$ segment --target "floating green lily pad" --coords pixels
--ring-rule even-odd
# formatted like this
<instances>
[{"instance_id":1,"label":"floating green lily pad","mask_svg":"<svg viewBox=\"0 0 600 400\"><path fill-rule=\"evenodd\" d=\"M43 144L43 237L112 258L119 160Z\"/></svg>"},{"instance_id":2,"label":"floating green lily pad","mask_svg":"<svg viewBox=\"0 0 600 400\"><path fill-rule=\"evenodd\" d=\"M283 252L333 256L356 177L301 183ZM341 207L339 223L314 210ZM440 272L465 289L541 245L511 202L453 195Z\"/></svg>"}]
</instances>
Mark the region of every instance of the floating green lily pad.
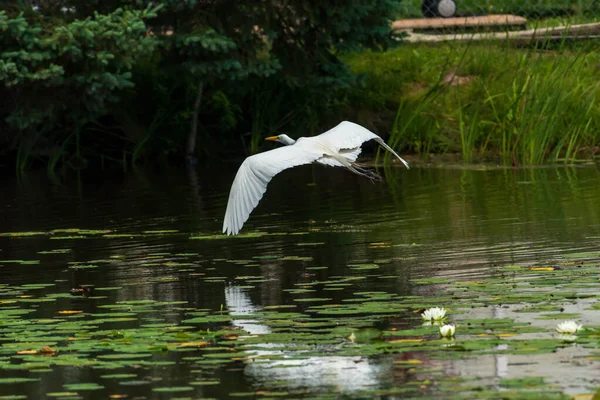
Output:
<instances>
[{"instance_id":1,"label":"floating green lily pad","mask_svg":"<svg viewBox=\"0 0 600 400\"><path fill-rule=\"evenodd\" d=\"M96 383L79 383L75 384L67 384L63 385L64 388L70 391L90 391L104 389L104 386L102 386Z\"/></svg>"},{"instance_id":2,"label":"floating green lily pad","mask_svg":"<svg viewBox=\"0 0 600 400\"><path fill-rule=\"evenodd\" d=\"M193 391L194 389L193 387L189 386L178 386L174 387L167 387L153 388L152 391L157 392L173 393L176 392L184 392Z\"/></svg>"},{"instance_id":3,"label":"floating green lily pad","mask_svg":"<svg viewBox=\"0 0 600 400\"><path fill-rule=\"evenodd\" d=\"M0 384L10 384L21 383L32 382L36 382L40 380L39 378L25 378L17 377L11 378L5 377L7 378L0 378Z\"/></svg>"}]
</instances>

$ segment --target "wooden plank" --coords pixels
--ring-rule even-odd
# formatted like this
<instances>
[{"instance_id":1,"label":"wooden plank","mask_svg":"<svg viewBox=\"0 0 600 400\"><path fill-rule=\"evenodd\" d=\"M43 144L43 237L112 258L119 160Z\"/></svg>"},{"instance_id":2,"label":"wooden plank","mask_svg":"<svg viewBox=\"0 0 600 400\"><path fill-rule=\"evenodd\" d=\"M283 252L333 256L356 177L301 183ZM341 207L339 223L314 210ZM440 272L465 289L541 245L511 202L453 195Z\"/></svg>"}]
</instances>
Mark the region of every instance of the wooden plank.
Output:
<instances>
[{"instance_id":1,"label":"wooden plank","mask_svg":"<svg viewBox=\"0 0 600 400\"><path fill-rule=\"evenodd\" d=\"M444 18L430 18L397 20L392 23L392 29L397 31L417 29L438 29L445 28L489 26L500 25L506 26L507 25L525 25L527 22L526 18L512 15L487 15L485 16L464 17Z\"/></svg>"},{"instance_id":2,"label":"wooden plank","mask_svg":"<svg viewBox=\"0 0 600 400\"><path fill-rule=\"evenodd\" d=\"M542 28L519 31L474 33L464 34L447 34L441 35L410 33L408 37L401 39L411 42L428 42L457 41L504 39L515 40L529 40L533 39L542 40L546 38L566 37L567 36L571 38L575 37L584 38L587 36L600 34L600 23L591 23L585 24L547 28Z\"/></svg>"}]
</instances>

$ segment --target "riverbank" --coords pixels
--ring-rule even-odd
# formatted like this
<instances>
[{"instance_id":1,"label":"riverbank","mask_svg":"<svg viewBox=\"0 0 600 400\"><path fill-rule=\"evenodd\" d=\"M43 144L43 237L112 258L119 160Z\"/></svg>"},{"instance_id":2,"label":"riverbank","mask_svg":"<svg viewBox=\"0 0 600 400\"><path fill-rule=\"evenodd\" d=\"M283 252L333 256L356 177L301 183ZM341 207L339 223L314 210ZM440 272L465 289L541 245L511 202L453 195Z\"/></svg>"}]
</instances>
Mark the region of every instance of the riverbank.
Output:
<instances>
[{"instance_id":1,"label":"riverbank","mask_svg":"<svg viewBox=\"0 0 600 400\"><path fill-rule=\"evenodd\" d=\"M355 91L351 102L356 103L358 123L376 125L383 131L391 132L388 143L401 151L423 155L430 154L460 153L464 162L493 160L508 164L534 164L564 162L593 158L599 149L600 108L596 98L600 86L598 82L598 50L588 45L569 47L563 44L552 49L512 48L503 43L485 43L407 44L386 52L367 52L346 54L344 60L354 72L363 76L361 88Z\"/></svg>"},{"instance_id":2,"label":"riverbank","mask_svg":"<svg viewBox=\"0 0 600 400\"><path fill-rule=\"evenodd\" d=\"M341 59L358 78L358 84L330 90L320 87L297 89L282 86L275 80L260 80L251 97L235 96L234 91L219 91L211 94L201 115L198 157L200 163L239 158L274 147L264 144L264 137L281 133L295 137L316 135L345 120L357 122L379 134L402 155L424 162L442 162L447 158L461 163L515 166L568 163L596 160L600 147L600 110L597 98L599 87L598 48L591 42L551 44L543 48L518 47L499 41L488 42L421 44L402 43L396 48L381 52L365 51L342 54ZM82 169L130 169L133 165L162 167L184 163L182 150L188 130L189 114L181 113L186 103L183 96L168 110L160 103L149 101L152 96L139 96L132 92L122 100L129 103L130 108L113 108L97 122L84 125L77 136L71 131L60 132L66 138L59 147L59 135L50 141L41 133L38 141L27 146L7 147L0 161L0 169L9 173L46 167L50 174ZM136 90L154 91L136 68ZM152 123L137 117L162 115L160 122ZM364 156L374 156L373 146L365 146Z\"/></svg>"}]
</instances>

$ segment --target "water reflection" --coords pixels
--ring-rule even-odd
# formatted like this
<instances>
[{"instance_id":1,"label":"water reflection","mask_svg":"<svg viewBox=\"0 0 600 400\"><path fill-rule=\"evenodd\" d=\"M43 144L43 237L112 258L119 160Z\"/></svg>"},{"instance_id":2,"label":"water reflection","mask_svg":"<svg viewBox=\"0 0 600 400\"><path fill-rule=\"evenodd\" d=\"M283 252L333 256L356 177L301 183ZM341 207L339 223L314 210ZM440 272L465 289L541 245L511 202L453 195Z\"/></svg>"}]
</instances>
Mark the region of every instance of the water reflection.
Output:
<instances>
[{"instance_id":1,"label":"water reflection","mask_svg":"<svg viewBox=\"0 0 600 400\"><path fill-rule=\"evenodd\" d=\"M300 360L284 360L271 363L267 366L254 364L249 365L244 369L247 375L264 385L276 381L287 381L290 388L309 388L313 387L326 388L333 388L340 392L356 392L368 389L374 389L380 386L380 381L384 374L390 371L391 363L385 363L359 358L329 356L327 357L312 357Z\"/></svg>"},{"instance_id":2,"label":"water reflection","mask_svg":"<svg viewBox=\"0 0 600 400\"><path fill-rule=\"evenodd\" d=\"M391 363L374 362L360 357L319 356L297 359L297 355L303 353L294 351L294 345L263 345L261 350L250 350L255 358L280 356L284 359L272 362L267 365L263 363L250 363L245 366L244 373L254 380L268 386L271 382L280 381L288 382L287 388L328 387L334 387L339 391L353 392L377 387L382 374L389 369ZM245 290L235 286L230 285L225 288L225 296L227 307L231 314L237 316L250 314L261 310L252 301ZM235 318L234 325L253 335L271 333L271 329L256 320ZM294 356L294 359L285 359Z\"/></svg>"},{"instance_id":3,"label":"water reflection","mask_svg":"<svg viewBox=\"0 0 600 400\"><path fill-rule=\"evenodd\" d=\"M254 305L245 290L239 287L231 285L228 285L225 289L225 299L226 307L230 315L237 316L251 314L260 310L260 308ZM272 333L268 326L261 324L256 319L240 319L236 318L233 323L236 326L252 335Z\"/></svg>"},{"instance_id":4,"label":"water reflection","mask_svg":"<svg viewBox=\"0 0 600 400\"><path fill-rule=\"evenodd\" d=\"M471 280L489 274L490 266L554 261L566 253L599 250L600 222L598 172L596 168L547 168L486 170L415 168L410 170L390 169L383 184L374 184L341 170L308 167L291 170L276 178L243 230L267 232L271 235L252 239L194 240L190 236L219 234L230 182L236 169L147 172L138 170L126 175L84 176L80 184L67 180L58 187L39 174L20 181L7 179L0 183L0 232L42 231L47 234L17 240L0 236L0 277L5 284L56 282L56 292L68 293L71 288L85 283L99 287L121 287L119 291L105 293L109 301L143 300L182 301L192 307L217 310L221 308L238 317L233 324L253 336L276 332L250 316L263 311L265 306L295 305L300 313L308 307L294 300L304 297L330 298L332 303L342 303L359 292L380 291L402 295L438 296L440 288L435 285L413 285L414 278L440 278L448 280ZM499 354L449 361L432 360L424 354L411 353L400 356L375 358L311 356L300 360L286 358L288 349L273 346L253 350L258 354L284 357L266 364L252 363L213 370L227 384L205 389L207 395L223 397L233 390L246 391L265 387L274 381L287 381L285 387L310 388L339 387L342 391L352 392L428 378L405 368L395 368L392 362L418 358L429 369L443 369L446 374L490 379L528 375L547 375L567 389L588 366L556 370L556 356L520 356ZM473 309L468 318L508 318L550 328L554 321L536 321L508 306ZM366 277L354 285L329 291L315 286L308 294L292 295L289 291L314 282L349 276ZM54 240L50 231L60 228L106 229L118 236ZM193 365L174 356L178 365L152 373L182 385L191 380ZM58 384L74 377L74 370L57 368L43 382L55 392L63 389ZM149 313L140 321L179 324L184 317L179 311L165 314ZM94 302L79 299L61 299L60 308L99 312ZM581 312L583 325L595 323L595 316L586 311L592 299L565 306L565 312ZM36 310L38 317L56 318L56 305L47 303ZM349 269L348 264L378 263L377 273ZM584 353L576 344L559 352L558 357L568 359ZM1 260L40 260L40 265L3 264ZM97 269L79 270L69 268L75 263L97 264ZM77 370L84 380L97 380L96 372ZM65 254L42 255L38 252L64 248ZM397 322L399 329L411 328L404 319ZM170 234L147 233L167 229ZM572 392L582 391L582 382ZM139 388L138 395L150 395Z\"/></svg>"}]
</instances>

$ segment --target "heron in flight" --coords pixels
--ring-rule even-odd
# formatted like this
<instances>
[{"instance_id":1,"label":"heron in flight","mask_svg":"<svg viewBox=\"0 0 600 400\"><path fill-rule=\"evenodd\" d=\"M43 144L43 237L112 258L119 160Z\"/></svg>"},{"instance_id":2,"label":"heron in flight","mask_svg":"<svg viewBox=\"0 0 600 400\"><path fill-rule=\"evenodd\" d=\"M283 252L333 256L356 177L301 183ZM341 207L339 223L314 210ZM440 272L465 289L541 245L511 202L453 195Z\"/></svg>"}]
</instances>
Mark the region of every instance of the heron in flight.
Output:
<instances>
[{"instance_id":1,"label":"heron in flight","mask_svg":"<svg viewBox=\"0 0 600 400\"><path fill-rule=\"evenodd\" d=\"M231 188L223 225L223 233L236 235L240 230L252 211L256 207L266 190L268 184L275 175L286 169L315 162L328 166L339 167L344 167L356 174L375 180L381 180L381 177L372 171L361 168L355 161L361 152L361 146L365 141L374 140L396 157L409 169L408 163L403 159L378 136L367 129L353 122L343 121L332 129L317 136L311 137L303 137L295 140L284 134L276 136L267 137L266 140L281 142L285 146L248 157L241 165L235 177Z\"/></svg>"}]
</instances>

